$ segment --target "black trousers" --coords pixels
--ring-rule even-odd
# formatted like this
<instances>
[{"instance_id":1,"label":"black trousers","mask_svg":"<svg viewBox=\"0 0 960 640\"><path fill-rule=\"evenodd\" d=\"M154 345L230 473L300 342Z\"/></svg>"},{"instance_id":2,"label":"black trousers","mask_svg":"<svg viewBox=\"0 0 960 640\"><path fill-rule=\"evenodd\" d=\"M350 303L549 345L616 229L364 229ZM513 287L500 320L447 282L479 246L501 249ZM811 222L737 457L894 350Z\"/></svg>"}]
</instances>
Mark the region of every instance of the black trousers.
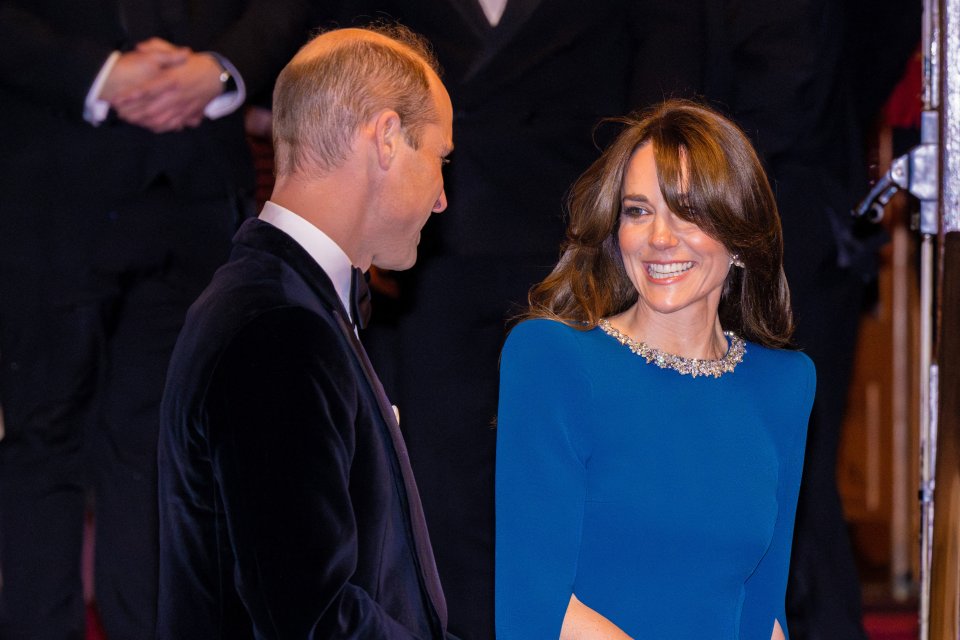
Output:
<instances>
[{"instance_id":1,"label":"black trousers","mask_svg":"<svg viewBox=\"0 0 960 640\"><path fill-rule=\"evenodd\" d=\"M2 261L0 292L0 393L7 433L0 443L0 636L6 640L83 638L84 611L79 568L84 512L91 505L95 514L95 575L96 597L104 627L111 640L152 638L155 626L157 557L156 452L159 407L167 362L187 309L228 254L229 242L243 208L230 198L187 202L168 187L159 184L138 197L105 210L89 211L80 206L61 214L84 219L76 236L51 241L42 224L30 238L36 241L36 260ZM74 256L66 265L63 255Z\"/></svg>"},{"instance_id":2,"label":"black trousers","mask_svg":"<svg viewBox=\"0 0 960 640\"><path fill-rule=\"evenodd\" d=\"M857 273L837 269L821 275L812 291L796 290L794 308L797 323L796 342L813 360L817 367L817 392L809 426L803 474L798 503L787 595L787 612L790 635L796 640L866 640L862 623L861 587L837 485L836 470L845 408L857 337L864 283Z\"/></svg>"}]
</instances>

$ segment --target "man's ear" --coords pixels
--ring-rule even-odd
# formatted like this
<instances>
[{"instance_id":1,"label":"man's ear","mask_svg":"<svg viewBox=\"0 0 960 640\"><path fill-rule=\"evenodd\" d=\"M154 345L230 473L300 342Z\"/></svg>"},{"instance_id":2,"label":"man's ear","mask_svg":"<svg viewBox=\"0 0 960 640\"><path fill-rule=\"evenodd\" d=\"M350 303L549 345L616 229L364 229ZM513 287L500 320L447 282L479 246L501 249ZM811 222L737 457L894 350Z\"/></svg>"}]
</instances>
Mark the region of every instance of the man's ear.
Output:
<instances>
[{"instance_id":1,"label":"man's ear","mask_svg":"<svg viewBox=\"0 0 960 640\"><path fill-rule=\"evenodd\" d=\"M386 170L391 166L392 162L404 140L399 114L392 110L385 110L376 117L374 124L374 129L378 160L381 169Z\"/></svg>"}]
</instances>

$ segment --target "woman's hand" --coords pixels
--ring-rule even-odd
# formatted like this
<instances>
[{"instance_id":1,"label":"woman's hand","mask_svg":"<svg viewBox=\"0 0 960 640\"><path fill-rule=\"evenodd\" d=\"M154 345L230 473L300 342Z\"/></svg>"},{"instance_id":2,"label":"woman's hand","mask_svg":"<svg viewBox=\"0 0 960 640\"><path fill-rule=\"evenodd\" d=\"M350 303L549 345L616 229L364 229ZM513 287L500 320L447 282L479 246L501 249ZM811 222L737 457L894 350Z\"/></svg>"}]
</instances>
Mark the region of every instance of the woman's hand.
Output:
<instances>
[{"instance_id":1,"label":"woman's hand","mask_svg":"<svg viewBox=\"0 0 960 640\"><path fill-rule=\"evenodd\" d=\"M613 623L602 615L581 602L575 595L571 595L561 629L560 640L631 640L629 636ZM784 638L781 632L780 639Z\"/></svg>"},{"instance_id":2,"label":"woman's hand","mask_svg":"<svg viewBox=\"0 0 960 640\"><path fill-rule=\"evenodd\" d=\"M602 615L584 604L575 595L571 595L561 629L560 640L631 640L629 636L613 623ZM778 620L775 620L770 640L785 640L785 636Z\"/></svg>"},{"instance_id":3,"label":"woman's hand","mask_svg":"<svg viewBox=\"0 0 960 640\"><path fill-rule=\"evenodd\" d=\"M775 619L774 625L771 637L771 640L785 640L785 636L778 620Z\"/></svg>"}]
</instances>

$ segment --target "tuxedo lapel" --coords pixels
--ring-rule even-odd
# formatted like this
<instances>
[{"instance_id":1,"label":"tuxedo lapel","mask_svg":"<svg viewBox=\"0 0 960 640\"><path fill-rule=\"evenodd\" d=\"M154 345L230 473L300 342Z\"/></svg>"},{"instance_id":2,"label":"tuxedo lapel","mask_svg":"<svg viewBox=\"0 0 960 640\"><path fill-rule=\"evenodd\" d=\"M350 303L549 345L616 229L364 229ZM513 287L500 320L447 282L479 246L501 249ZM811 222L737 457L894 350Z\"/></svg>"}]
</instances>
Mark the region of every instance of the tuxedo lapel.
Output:
<instances>
[{"instance_id":1,"label":"tuxedo lapel","mask_svg":"<svg viewBox=\"0 0 960 640\"><path fill-rule=\"evenodd\" d=\"M549 4L541 0L509 0L501 25L504 29L496 36L497 40L483 49L482 59L472 66L472 75L465 77L455 102L459 108L469 108L476 103L483 105L494 88L501 86L510 86L533 73L532 69L545 62L549 63L557 56L576 64L566 52L588 31L595 30L607 20L621 19L617 2L598 0L598 6L588 12L583 10L582 0L550 0ZM510 89L514 96L524 95ZM619 33L617 29L611 29L611 35ZM597 73L606 74L606 70L597 70Z\"/></svg>"},{"instance_id":2,"label":"tuxedo lapel","mask_svg":"<svg viewBox=\"0 0 960 640\"><path fill-rule=\"evenodd\" d=\"M446 604L437 570L420 497L409 459L408 452L393 409L367 355L352 326L344 318L344 314L335 310L333 314L342 332L352 348L377 401L379 411L387 428L401 472L411 519L412 531L420 567L425 586L441 623L441 628L445 630L447 623L447 615Z\"/></svg>"},{"instance_id":3,"label":"tuxedo lapel","mask_svg":"<svg viewBox=\"0 0 960 640\"><path fill-rule=\"evenodd\" d=\"M447 0L459 13L462 17L464 21L477 37L484 40L490 35L491 27L478 1L479 0Z\"/></svg>"},{"instance_id":4,"label":"tuxedo lapel","mask_svg":"<svg viewBox=\"0 0 960 640\"><path fill-rule=\"evenodd\" d=\"M479 4L478 0L450 0L455 4L469 4L474 12L479 14L485 28L483 34L483 46L481 51L462 80L468 82L485 73L496 60L499 55L521 32L536 10L543 0L508 0L501 20L495 28L491 27Z\"/></svg>"},{"instance_id":5,"label":"tuxedo lapel","mask_svg":"<svg viewBox=\"0 0 960 640\"><path fill-rule=\"evenodd\" d=\"M507 0L505 11L495 31L493 48L497 50L501 49L515 37L530 18L543 0ZM473 3L479 6L477 0L472 0Z\"/></svg>"}]
</instances>

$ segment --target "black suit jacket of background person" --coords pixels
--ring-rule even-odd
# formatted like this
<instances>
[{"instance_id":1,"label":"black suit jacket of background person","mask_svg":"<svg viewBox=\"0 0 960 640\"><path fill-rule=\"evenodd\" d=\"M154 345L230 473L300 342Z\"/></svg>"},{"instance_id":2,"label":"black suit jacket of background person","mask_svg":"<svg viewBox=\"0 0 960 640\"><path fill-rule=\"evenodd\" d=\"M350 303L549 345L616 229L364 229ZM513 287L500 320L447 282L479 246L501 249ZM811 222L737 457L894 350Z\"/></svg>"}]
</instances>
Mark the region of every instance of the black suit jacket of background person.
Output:
<instances>
[{"instance_id":1,"label":"black suit jacket of background person","mask_svg":"<svg viewBox=\"0 0 960 640\"><path fill-rule=\"evenodd\" d=\"M594 130L601 118L618 116L672 94L688 84L687 54L699 50L690 44L697 22L688 18L684 3L637 0L509 0L498 28L491 28L477 0L361 0L346 3L345 25L366 18L393 17L429 38L443 68L443 79L453 101L456 147L444 176L449 208L425 227L415 268L396 275L402 291L392 310L381 298L374 303L373 325L363 338L399 410L422 497L450 612L450 631L466 639L493 638L493 479L499 354L509 318L525 303L528 288L545 276L556 262L564 232L563 199L572 182L596 158L617 127L601 127L594 141Z\"/></svg>"},{"instance_id":2,"label":"black suit jacket of background person","mask_svg":"<svg viewBox=\"0 0 960 640\"><path fill-rule=\"evenodd\" d=\"M446 612L421 513L413 505L416 489L394 414L330 281L313 259L290 237L265 222L251 219L238 231L232 256L191 309L172 359L162 409L160 449L161 561L158 637L169 640L263 638L442 638Z\"/></svg>"},{"instance_id":3,"label":"black suit jacket of background person","mask_svg":"<svg viewBox=\"0 0 960 640\"><path fill-rule=\"evenodd\" d=\"M817 393L809 427L802 484L798 503L787 600L790 637L800 640L858 640L866 637L862 625L860 585L836 483L837 457L857 337L865 283L876 276L876 250L885 237L877 230L855 226L849 212L866 191L865 137L919 37L920 1L807 0L799 1L741 0L703 3L702 94L734 119L751 137L763 161L776 196L784 233L784 261L796 327L793 341L815 361L818 374Z\"/></svg>"},{"instance_id":4,"label":"black suit jacket of background person","mask_svg":"<svg viewBox=\"0 0 960 640\"><path fill-rule=\"evenodd\" d=\"M98 549L95 565L98 611L110 637L146 638L156 625L156 448L159 403L168 359L185 311L226 257L239 219L252 210L253 169L244 137L242 111L177 132L156 134L112 118L96 127L83 120L84 99L112 50L130 51L139 41L155 36L201 51L221 53L237 67L251 94L266 88L307 35L308 0L82 0L0 0L0 368L0 393L7 435L0 444L0 558L5 586L0 598L0 635L62 637L82 632L85 609L80 584L80 554L85 510L95 505Z\"/></svg>"},{"instance_id":5,"label":"black suit jacket of background person","mask_svg":"<svg viewBox=\"0 0 960 640\"><path fill-rule=\"evenodd\" d=\"M242 109L217 120L204 119L199 127L159 135L112 119L95 128L82 119L85 97L111 50L130 50L141 40L155 36L201 51L215 51L234 63L252 94L270 86L277 72L307 35L307 0L207 0L203 2L132 0L100 0L65 4L56 0L2 0L0 10L0 199L6 203L0 216L0 245L8 260L18 258L38 264L51 261L68 269L71 262L89 256L83 239L96 230L83 216L64 214L72 209L101 210L138 194L158 179L168 181L179 195L198 198L233 197L251 192L254 174L243 134ZM48 243L47 252L37 250L37 228Z\"/></svg>"}]
</instances>

